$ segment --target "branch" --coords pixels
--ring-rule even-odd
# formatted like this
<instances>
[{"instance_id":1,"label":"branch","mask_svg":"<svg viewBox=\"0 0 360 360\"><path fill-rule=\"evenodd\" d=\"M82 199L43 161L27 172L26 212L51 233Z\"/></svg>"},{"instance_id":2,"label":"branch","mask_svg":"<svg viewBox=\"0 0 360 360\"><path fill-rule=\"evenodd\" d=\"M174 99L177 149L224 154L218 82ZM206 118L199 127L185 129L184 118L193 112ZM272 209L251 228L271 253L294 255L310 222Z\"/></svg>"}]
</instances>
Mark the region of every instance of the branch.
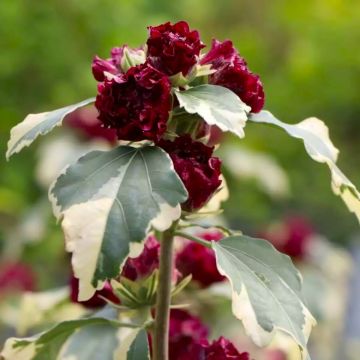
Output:
<instances>
[{"instance_id":1,"label":"branch","mask_svg":"<svg viewBox=\"0 0 360 360\"><path fill-rule=\"evenodd\" d=\"M196 227L200 227L204 229L217 229L222 232L226 235L228 236L235 235L242 235L242 232L239 230L233 230L229 229L224 226L220 225L216 225L210 224L209 225L193 223L186 223L184 224L179 226L179 228L186 229L184 228Z\"/></svg>"},{"instance_id":2,"label":"branch","mask_svg":"<svg viewBox=\"0 0 360 360\"><path fill-rule=\"evenodd\" d=\"M197 237L181 231L176 231L174 234L174 235L182 237L198 243L208 248L212 248L211 243L212 242L207 241Z\"/></svg>"}]
</instances>

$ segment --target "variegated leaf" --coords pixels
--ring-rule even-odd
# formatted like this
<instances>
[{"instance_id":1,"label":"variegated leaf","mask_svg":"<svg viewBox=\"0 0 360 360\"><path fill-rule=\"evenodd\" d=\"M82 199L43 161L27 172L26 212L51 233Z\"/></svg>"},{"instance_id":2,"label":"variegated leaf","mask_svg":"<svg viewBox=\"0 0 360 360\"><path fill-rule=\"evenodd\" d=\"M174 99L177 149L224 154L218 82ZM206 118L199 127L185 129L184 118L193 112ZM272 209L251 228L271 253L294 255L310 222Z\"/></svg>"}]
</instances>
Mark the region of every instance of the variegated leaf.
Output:
<instances>
[{"instance_id":1,"label":"variegated leaf","mask_svg":"<svg viewBox=\"0 0 360 360\"><path fill-rule=\"evenodd\" d=\"M343 173L336 164L339 151L332 143L329 136L329 131L326 125L320 120L314 117L306 119L296 124L287 124L282 122L276 118L268 111L261 111L259 114L252 114L249 119L255 122L271 124L278 126L285 130L288 134L296 138L303 140L305 148L310 157L314 160L321 163L325 163L329 166L331 173L331 178L332 188L335 194L341 197L350 211L354 213L360 222L360 194L355 186Z\"/></svg>"},{"instance_id":2,"label":"variegated leaf","mask_svg":"<svg viewBox=\"0 0 360 360\"><path fill-rule=\"evenodd\" d=\"M267 345L278 331L286 333L294 339L301 349L303 359L307 356L307 342L311 328L316 322L303 302L301 292L301 278L289 257L279 252L268 242L264 240L251 238L246 236L232 236L217 242L212 242L212 246L215 252L218 271L229 279L232 289L232 307L234 315L243 322L246 331L257 345L262 346Z\"/></svg>"},{"instance_id":3,"label":"variegated leaf","mask_svg":"<svg viewBox=\"0 0 360 360\"><path fill-rule=\"evenodd\" d=\"M113 308L106 307L92 317L75 320L66 321L58 324L46 331L28 338L11 338L6 341L4 348L1 354L5 360L35 360L57 359L59 354L63 351L63 347L66 342L71 341L72 336L78 339L82 336L82 329L93 329L91 330L84 330L85 334L92 331L97 327L103 330L106 328L106 335L109 335L109 332L117 332L119 324L116 320L117 314ZM77 351L82 355L82 350L74 346L70 352ZM95 358L75 357L75 359L87 360ZM68 358L65 351L64 356L60 356L60 360ZM113 348L113 352L118 345L118 341L115 342ZM96 331L96 336L104 336ZM87 342L86 347L91 346ZM106 341L104 337L102 341ZM96 338L92 339L96 342Z\"/></svg>"},{"instance_id":4,"label":"variegated leaf","mask_svg":"<svg viewBox=\"0 0 360 360\"><path fill-rule=\"evenodd\" d=\"M141 329L137 334L128 351L126 359L129 360L150 360L150 356L149 349L147 334L145 330Z\"/></svg>"},{"instance_id":5,"label":"variegated leaf","mask_svg":"<svg viewBox=\"0 0 360 360\"><path fill-rule=\"evenodd\" d=\"M137 256L142 248L142 244L151 225L162 231L168 228L181 214L180 204L187 199L187 191L175 171L170 158L162 149L152 146L137 147L123 146L109 151L96 151L89 153L67 168L51 187L49 194L56 214L63 218L62 225L65 235L67 251L73 253L72 262L74 273L79 280L79 300L85 300L91 297L97 288L102 288L104 280L116 277L120 273L120 268L128 255Z\"/></svg>"},{"instance_id":6,"label":"variegated leaf","mask_svg":"<svg viewBox=\"0 0 360 360\"><path fill-rule=\"evenodd\" d=\"M10 138L8 142L8 147L6 157L8 159L14 154L20 152L25 147L29 146L39 135L43 135L48 133L55 127L61 125L65 116L79 108L94 102L95 98L90 98L79 103L51 111L37 114L30 114L20 123L11 129Z\"/></svg>"},{"instance_id":7,"label":"variegated leaf","mask_svg":"<svg viewBox=\"0 0 360 360\"><path fill-rule=\"evenodd\" d=\"M1 354L5 360L46 360L50 359L73 360L96 360L100 359L113 360L149 360L149 349L145 330L130 323L125 326L117 320L117 311L110 307L106 307L91 317L63 322L58 324L49 330L29 338L11 338L6 341L5 346Z\"/></svg>"},{"instance_id":8,"label":"variegated leaf","mask_svg":"<svg viewBox=\"0 0 360 360\"><path fill-rule=\"evenodd\" d=\"M117 335L118 329L115 327L108 324L92 324L81 328L74 333L71 337L69 337L61 349L59 359L64 360L94 360L103 359L109 360L116 359L115 352L118 345L118 340Z\"/></svg>"},{"instance_id":9,"label":"variegated leaf","mask_svg":"<svg viewBox=\"0 0 360 360\"><path fill-rule=\"evenodd\" d=\"M2 302L0 309L0 317L10 325L15 328L18 335L22 336L28 333L30 329L39 328L37 327L80 317L84 315L87 310L79 304L68 301L69 297L69 289L67 285L66 287L59 288L42 292L25 292L19 301L14 302L12 298L9 302Z\"/></svg>"},{"instance_id":10,"label":"variegated leaf","mask_svg":"<svg viewBox=\"0 0 360 360\"><path fill-rule=\"evenodd\" d=\"M184 91L175 90L175 94L179 102L180 107L183 107L187 112L192 114L197 113L210 125L217 125L222 131L231 131L240 137L244 137L244 133L243 128L245 127L247 118L251 108L241 101L237 95L225 87L207 84L194 87Z\"/></svg>"}]
</instances>

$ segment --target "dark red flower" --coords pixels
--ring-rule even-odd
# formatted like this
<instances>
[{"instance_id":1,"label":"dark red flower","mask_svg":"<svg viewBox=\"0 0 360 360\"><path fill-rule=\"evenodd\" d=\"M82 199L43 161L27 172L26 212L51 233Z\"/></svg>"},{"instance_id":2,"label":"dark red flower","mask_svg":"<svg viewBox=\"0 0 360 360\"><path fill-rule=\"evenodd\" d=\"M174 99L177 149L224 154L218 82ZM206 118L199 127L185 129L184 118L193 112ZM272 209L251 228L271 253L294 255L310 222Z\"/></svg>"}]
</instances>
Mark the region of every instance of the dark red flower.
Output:
<instances>
[{"instance_id":1,"label":"dark red flower","mask_svg":"<svg viewBox=\"0 0 360 360\"><path fill-rule=\"evenodd\" d=\"M159 266L160 244L154 236L149 236L144 244L144 248L142 252L138 257L134 258L128 258L123 268L121 275L133 281L146 277L152 274L154 270L158 268Z\"/></svg>"},{"instance_id":2,"label":"dark red flower","mask_svg":"<svg viewBox=\"0 0 360 360\"><path fill-rule=\"evenodd\" d=\"M90 106L92 107L81 108L70 114L65 118L64 124L68 126L77 130L84 137L89 140L94 139L103 139L114 145L117 139L116 130L107 128L97 119L97 112L94 106Z\"/></svg>"},{"instance_id":3,"label":"dark red flower","mask_svg":"<svg viewBox=\"0 0 360 360\"><path fill-rule=\"evenodd\" d=\"M126 50L129 55L134 61L135 65L145 62L145 56L143 48L134 49L130 48L126 45L125 45L121 47L116 47L111 50L111 57L107 59L102 59L96 55L94 58L92 64L92 71L94 78L98 81L104 81L106 77L104 73L107 72L114 75L121 73L126 71L128 69L124 69L124 54Z\"/></svg>"},{"instance_id":4,"label":"dark red flower","mask_svg":"<svg viewBox=\"0 0 360 360\"><path fill-rule=\"evenodd\" d=\"M263 87L259 77L251 72L246 65L234 64L236 65L225 65L216 72L210 76L210 83L213 84L223 86L229 89L238 95L242 101L251 107L251 111L255 113L259 112L264 107L264 96Z\"/></svg>"},{"instance_id":5,"label":"dark red flower","mask_svg":"<svg viewBox=\"0 0 360 360\"><path fill-rule=\"evenodd\" d=\"M147 41L148 50L147 51L148 60L154 67L170 76L181 72L185 77L197 62L200 51L204 46L200 39L198 31L191 31L188 24L184 21L181 21L174 24L169 22L155 27L149 26L149 37Z\"/></svg>"},{"instance_id":6,"label":"dark red flower","mask_svg":"<svg viewBox=\"0 0 360 360\"><path fill-rule=\"evenodd\" d=\"M181 205L184 210L191 211L201 208L210 198L214 193L221 183L220 177L221 173L221 163L220 159L216 157L212 157L213 147L209 147L200 142L193 141L190 135L184 135L177 137L174 141L162 140L157 144L161 147L169 154L173 162L176 171L185 185L189 195L188 200Z\"/></svg>"},{"instance_id":7,"label":"dark red flower","mask_svg":"<svg viewBox=\"0 0 360 360\"><path fill-rule=\"evenodd\" d=\"M225 87L229 89L238 95L242 101L251 107L252 112L257 113L263 108L265 97L262 84L259 77L248 69L246 62L238 53L230 40L222 42L213 39L212 47L208 53L201 59L201 64L211 64L216 71L215 73L209 76L209 83Z\"/></svg>"},{"instance_id":8,"label":"dark red flower","mask_svg":"<svg viewBox=\"0 0 360 360\"><path fill-rule=\"evenodd\" d=\"M34 291L36 286L36 277L31 267L25 264L21 263L3 263L0 267L0 294L15 292Z\"/></svg>"},{"instance_id":9,"label":"dark red flower","mask_svg":"<svg viewBox=\"0 0 360 360\"><path fill-rule=\"evenodd\" d=\"M133 281L139 280L147 277L151 275L155 270L159 268L160 244L156 238L151 234L146 240L144 245L144 249L138 257L134 258L128 258L125 263L122 271L121 276L125 277ZM177 280L180 273L174 267L172 275L172 279L175 284Z\"/></svg>"},{"instance_id":10,"label":"dark red flower","mask_svg":"<svg viewBox=\"0 0 360 360\"><path fill-rule=\"evenodd\" d=\"M106 127L116 129L119 140L141 141L146 139L151 140L159 140L162 135L165 131L171 105L171 97L170 93L171 87L170 83L167 77L148 64L143 64L131 68L124 74L118 74L111 78L106 78L103 82L98 85L98 94L96 100L95 105L99 111L99 118Z\"/></svg>"},{"instance_id":11,"label":"dark red flower","mask_svg":"<svg viewBox=\"0 0 360 360\"><path fill-rule=\"evenodd\" d=\"M204 358L205 348L203 347L207 345L208 329L199 318L183 310L173 309L170 314L169 335L169 360L179 360L200 359Z\"/></svg>"},{"instance_id":12,"label":"dark red flower","mask_svg":"<svg viewBox=\"0 0 360 360\"><path fill-rule=\"evenodd\" d=\"M98 81L104 81L105 77L104 72L107 72L115 75L119 73L120 72L118 68L114 64L112 60L113 59L107 59L107 60L99 58L98 56L95 56L92 63L92 71L94 78Z\"/></svg>"},{"instance_id":13,"label":"dark red flower","mask_svg":"<svg viewBox=\"0 0 360 360\"><path fill-rule=\"evenodd\" d=\"M223 281L225 278L219 273L217 269L215 255L213 250L205 247L200 244L191 241L187 241L181 250L177 253L176 262L176 267L184 277L190 274L192 275L192 280L196 281L201 287L206 287L214 283ZM208 241L218 241L223 238L223 234L218 231L208 231L197 235L199 237Z\"/></svg>"},{"instance_id":14,"label":"dark red flower","mask_svg":"<svg viewBox=\"0 0 360 360\"><path fill-rule=\"evenodd\" d=\"M215 341L209 344L208 338L209 332L208 328L204 325L199 317L193 315L186 311L177 309L173 309L170 313L169 332L169 360L187 360L191 359L198 360L250 360L249 354L245 352L241 354L230 341L222 337ZM148 334L150 349L152 353L152 339L150 334Z\"/></svg>"},{"instance_id":15,"label":"dark red flower","mask_svg":"<svg viewBox=\"0 0 360 360\"><path fill-rule=\"evenodd\" d=\"M228 64L234 65L235 64L242 64L246 65L246 61L241 57L238 52L234 47L232 41L228 40L221 42L213 38L211 48L208 53L203 56L200 61L200 64L204 65L207 64L211 64L213 69L218 69L222 66Z\"/></svg>"},{"instance_id":16,"label":"dark red flower","mask_svg":"<svg viewBox=\"0 0 360 360\"><path fill-rule=\"evenodd\" d=\"M250 360L249 353L240 353L230 341L222 337L215 341L209 344L208 340L209 330L201 321L202 320L186 311L177 309L170 312L169 341L169 360L187 360L191 359L202 360Z\"/></svg>"},{"instance_id":17,"label":"dark red flower","mask_svg":"<svg viewBox=\"0 0 360 360\"><path fill-rule=\"evenodd\" d=\"M240 353L236 348L229 340L224 338L225 337L221 337L217 340L212 342L206 349L206 355L205 359L208 360L250 360L250 355L246 352Z\"/></svg>"},{"instance_id":18,"label":"dark red flower","mask_svg":"<svg viewBox=\"0 0 360 360\"><path fill-rule=\"evenodd\" d=\"M110 284L106 281L104 288L101 290L96 291L94 295L89 299L85 301L78 301L79 285L79 281L76 277L72 275L70 282L70 298L72 302L81 304L86 307L92 309L101 307L106 305L106 301L100 297L104 297L114 303L119 304L120 302L118 298L114 293Z\"/></svg>"},{"instance_id":19,"label":"dark red flower","mask_svg":"<svg viewBox=\"0 0 360 360\"><path fill-rule=\"evenodd\" d=\"M281 223L270 226L266 231L260 233L260 236L271 242L279 251L299 260L303 259L307 252L311 238L314 233L314 229L307 219L299 216L287 217L282 223Z\"/></svg>"}]
</instances>

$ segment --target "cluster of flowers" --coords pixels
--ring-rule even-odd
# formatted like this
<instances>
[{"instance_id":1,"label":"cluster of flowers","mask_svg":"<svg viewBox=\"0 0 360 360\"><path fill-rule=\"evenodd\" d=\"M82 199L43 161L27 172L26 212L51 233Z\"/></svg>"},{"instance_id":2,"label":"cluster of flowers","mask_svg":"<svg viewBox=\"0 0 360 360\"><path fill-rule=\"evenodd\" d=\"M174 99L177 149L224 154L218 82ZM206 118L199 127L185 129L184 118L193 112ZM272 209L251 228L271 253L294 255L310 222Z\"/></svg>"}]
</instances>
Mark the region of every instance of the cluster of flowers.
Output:
<instances>
[{"instance_id":1,"label":"cluster of flowers","mask_svg":"<svg viewBox=\"0 0 360 360\"><path fill-rule=\"evenodd\" d=\"M193 315L186 311L175 309L170 312L169 347L171 360L198 359L218 360L222 359L249 360L249 353L239 353L235 346L228 340L222 337L212 342L208 341L209 330L201 321L199 317ZM224 280L224 276L220 275L216 267L214 251L196 243L181 239L183 246L175 255L175 267L173 271L173 278L175 282L179 279L191 274L193 281L203 288ZM144 279L151 275L159 266L160 244L154 236L149 236L146 241L143 252L136 258L129 258L123 268L121 276L134 281ZM82 303L85 307L96 308L105 305L104 297L115 303L119 303L119 299L115 296L108 282L105 287L99 291L90 299ZM219 241L223 236L219 231L209 231L197 235L208 241ZM71 300L77 303L78 287L78 280L72 277L71 284Z\"/></svg>"},{"instance_id":2,"label":"cluster of flowers","mask_svg":"<svg viewBox=\"0 0 360 360\"><path fill-rule=\"evenodd\" d=\"M213 72L205 78L208 83L225 87L237 94L243 102L250 106L253 112L259 112L264 104L264 94L262 84L258 76L249 70L246 62L239 54L229 39L223 42L213 40L211 49L205 54L199 54L205 46L200 39L198 31L192 31L186 22L182 21L174 24L168 23L149 28L149 36L145 46L135 49L125 46L112 48L110 59L102 59L97 56L93 59L92 70L94 77L99 83L95 105L99 112L98 118L106 128L114 129L119 140L137 141L150 140L167 151L173 161L175 169L184 183L189 193L188 201L183 206L183 210L192 211L201 208L220 185L220 160L212 155L214 148L195 140L199 137L186 134L176 137L174 141L167 139L167 132L172 110L178 106L176 99L172 97L172 87L179 87L174 80L180 76L188 80L190 84L197 67L207 65Z\"/></svg>"},{"instance_id":3,"label":"cluster of flowers","mask_svg":"<svg viewBox=\"0 0 360 360\"><path fill-rule=\"evenodd\" d=\"M92 71L95 79L99 82L95 106L98 111L98 119L106 132L100 134L112 142L115 135L118 140L133 141L151 141L169 154L175 169L188 191L189 195L188 200L182 204L182 209L190 212L202 208L219 187L221 183L221 160L213 156L214 144L209 135L212 129L201 119L196 119L198 126L190 127L196 131L181 133L175 132L171 122L179 104L172 94L172 88L176 87L181 91L186 89L185 83L191 86L197 70L205 66L212 71L207 75L201 81L225 87L231 90L256 113L264 106L264 93L259 77L249 70L245 61L239 54L229 39L223 42L213 40L211 48L205 55L200 53L205 46L200 39L199 32L190 30L187 22L181 21L175 24L167 23L149 28L149 38L143 47L132 49L125 45L111 49L111 58L103 59L96 56L92 64ZM240 353L230 341L222 337L212 342L208 340L209 331L199 318L183 310L172 310L170 317L170 359L181 360L186 358L207 359L230 359L247 360L250 356L246 353ZM225 279L217 270L214 251L196 243L182 239L182 246L176 251L173 272L173 282L192 274L192 282L203 288ZM154 236L149 236L145 244L142 254L136 258L129 258L123 268L121 276L133 281L147 279L159 266L160 244ZM116 303L120 303L108 282L105 287L82 305L93 308L105 305L104 298ZM222 237L222 233L215 231L208 231L197 236L209 241L219 241ZM74 277L71 282L71 299L76 303L78 292L78 281ZM94 136L95 124L86 124L86 136ZM72 126L79 127L74 119Z\"/></svg>"}]
</instances>

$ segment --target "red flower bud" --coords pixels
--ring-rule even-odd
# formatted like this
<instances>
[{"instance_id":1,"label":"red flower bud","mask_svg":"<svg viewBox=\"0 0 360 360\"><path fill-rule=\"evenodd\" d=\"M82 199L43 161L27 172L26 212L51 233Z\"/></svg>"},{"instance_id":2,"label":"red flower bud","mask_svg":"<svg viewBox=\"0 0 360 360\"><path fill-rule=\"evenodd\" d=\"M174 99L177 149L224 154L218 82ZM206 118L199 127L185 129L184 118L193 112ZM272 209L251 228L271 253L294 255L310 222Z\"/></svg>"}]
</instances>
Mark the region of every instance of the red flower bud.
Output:
<instances>
[{"instance_id":1,"label":"red flower bud","mask_svg":"<svg viewBox=\"0 0 360 360\"><path fill-rule=\"evenodd\" d=\"M137 65L145 62L145 54L143 49L141 48L134 49L130 48L126 45L120 47L116 47L111 50L111 57L105 60L95 55L92 65L92 70L94 78L98 81L104 81L106 77L105 74L106 72L114 75L128 71L129 64L125 65L128 61L125 56L125 51L133 64L132 65Z\"/></svg>"},{"instance_id":2,"label":"red flower bud","mask_svg":"<svg viewBox=\"0 0 360 360\"><path fill-rule=\"evenodd\" d=\"M92 64L92 70L94 78L98 81L104 81L105 77L104 72L107 72L115 75L119 73L119 69L115 66L111 60L111 59L106 60L102 59L97 56L95 56L93 61Z\"/></svg>"},{"instance_id":3,"label":"red flower bud","mask_svg":"<svg viewBox=\"0 0 360 360\"><path fill-rule=\"evenodd\" d=\"M211 64L213 69L218 69L222 66L228 64L234 65L235 63L240 64L246 65L246 61L239 55L237 50L234 47L232 41L228 40L221 42L213 38L211 48L208 53L203 56L200 61L200 65Z\"/></svg>"}]
</instances>

